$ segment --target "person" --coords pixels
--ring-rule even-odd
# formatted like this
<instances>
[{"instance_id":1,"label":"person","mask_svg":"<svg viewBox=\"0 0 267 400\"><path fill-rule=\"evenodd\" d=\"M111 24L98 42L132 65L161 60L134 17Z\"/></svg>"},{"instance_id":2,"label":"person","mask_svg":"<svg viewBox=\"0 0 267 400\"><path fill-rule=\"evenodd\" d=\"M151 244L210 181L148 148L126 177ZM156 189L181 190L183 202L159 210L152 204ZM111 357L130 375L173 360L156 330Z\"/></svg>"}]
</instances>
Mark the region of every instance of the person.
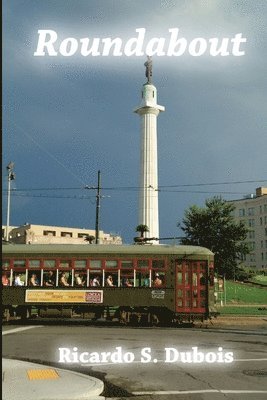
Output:
<instances>
[{"instance_id":1,"label":"person","mask_svg":"<svg viewBox=\"0 0 267 400\"><path fill-rule=\"evenodd\" d=\"M132 287L133 286L129 279L128 278L124 278L122 282L122 286L127 287Z\"/></svg>"},{"instance_id":2,"label":"person","mask_svg":"<svg viewBox=\"0 0 267 400\"><path fill-rule=\"evenodd\" d=\"M85 284L85 283L82 278L82 275L80 274L76 274L75 277L75 282L77 286L84 286Z\"/></svg>"},{"instance_id":3,"label":"person","mask_svg":"<svg viewBox=\"0 0 267 400\"><path fill-rule=\"evenodd\" d=\"M50 287L55 285L54 273L51 271L49 271L48 274L45 274L44 281L44 285L46 286L50 286Z\"/></svg>"},{"instance_id":4,"label":"person","mask_svg":"<svg viewBox=\"0 0 267 400\"><path fill-rule=\"evenodd\" d=\"M202 286L206 284L206 280L204 275L202 272L200 275L200 285L202 285Z\"/></svg>"},{"instance_id":5,"label":"person","mask_svg":"<svg viewBox=\"0 0 267 400\"><path fill-rule=\"evenodd\" d=\"M143 283L143 287L149 287L150 285L150 280L148 274L144 279Z\"/></svg>"},{"instance_id":6,"label":"person","mask_svg":"<svg viewBox=\"0 0 267 400\"><path fill-rule=\"evenodd\" d=\"M21 280L21 274L16 274L15 277L14 282L14 286L24 286L24 282L22 281Z\"/></svg>"},{"instance_id":7,"label":"person","mask_svg":"<svg viewBox=\"0 0 267 400\"><path fill-rule=\"evenodd\" d=\"M92 281L92 286L95 287L99 287L100 285L100 280L99 276L96 276Z\"/></svg>"},{"instance_id":8,"label":"person","mask_svg":"<svg viewBox=\"0 0 267 400\"><path fill-rule=\"evenodd\" d=\"M2 276L2 286L8 286L9 284L9 280L5 272Z\"/></svg>"},{"instance_id":9,"label":"person","mask_svg":"<svg viewBox=\"0 0 267 400\"><path fill-rule=\"evenodd\" d=\"M31 276L30 280L29 281L29 286L39 286L39 282L37 278L37 276L34 272Z\"/></svg>"},{"instance_id":10,"label":"person","mask_svg":"<svg viewBox=\"0 0 267 400\"><path fill-rule=\"evenodd\" d=\"M155 275L155 278L153 283L154 287L161 287L162 285L162 280L161 280L159 275L157 272Z\"/></svg>"},{"instance_id":11,"label":"person","mask_svg":"<svg viewBox=\"0 0 267 400\"><path fill-rule=\"evenodd\" d=\"M60 286L70 286L68 282L67 281L66 274L67 273L63 272L60 277L59 282Z\"/></svg>"},{"instance_id":12,"label":"person","mask_svg":"<svg viewBox=\"0 0 267 400\"><path fill-rule=\"evenodd\" d=\"M112 276L110 275L109 275L106 280L106 282L107 286L112 287L114 287L113 280Z\"/></svg>"}]
</instances>

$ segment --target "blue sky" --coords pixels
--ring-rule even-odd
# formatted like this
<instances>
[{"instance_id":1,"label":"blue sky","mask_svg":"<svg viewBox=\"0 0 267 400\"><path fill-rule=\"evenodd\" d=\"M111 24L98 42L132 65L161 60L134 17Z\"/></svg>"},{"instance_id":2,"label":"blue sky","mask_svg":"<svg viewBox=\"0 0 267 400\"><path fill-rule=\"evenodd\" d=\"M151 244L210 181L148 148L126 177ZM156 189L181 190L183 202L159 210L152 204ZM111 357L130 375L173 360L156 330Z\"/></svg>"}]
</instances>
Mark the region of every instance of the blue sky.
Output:
<instances>
[{"instance_id":1,"label":"blue sky","mask_svg":"<svg viewBox=\"0 0 267 400\"><path fill-rule=\"evenodd\" d=\"M120 37L124 40L134 37L136 28L146 28L148 37L169 37L168 29L179 28L179 34L189 40L198 37L231 37L240 32L247 38L245 57L213 57L209 56L153 57L153 81L158 91L158 103L165 106L166 111L158 116L158 147L159 181L160 237L180 235L176 222L182 220L186 208L193 204L203 205L206 198L221 194L225 199L235 199L254 192L256 187L267 185L267 164L266 160L267 140L266 130L267 122L267 1L167 0L140 1L102 0L4 0L3 6L3 223L6 219L6 165L12 160L15 164L16 179L12 184L11 214L10 225L19 225L27 222L37 224L95 228L95 191L83 189L85 185L97 186L97 171L101 170L103 188L101 204L100 228L107 232L120 233L128 244L135 235L138 210L140 120L132 110L140 104L141 89L145 79L144 57L82 57L78 55L71 57L34 57L38 39L37 29L54 29L60 37ZM253 181L249 183L208 186L196 186L200 184ZM170 189L162 186L177 186Z\"/></svg>"}]
</instances>

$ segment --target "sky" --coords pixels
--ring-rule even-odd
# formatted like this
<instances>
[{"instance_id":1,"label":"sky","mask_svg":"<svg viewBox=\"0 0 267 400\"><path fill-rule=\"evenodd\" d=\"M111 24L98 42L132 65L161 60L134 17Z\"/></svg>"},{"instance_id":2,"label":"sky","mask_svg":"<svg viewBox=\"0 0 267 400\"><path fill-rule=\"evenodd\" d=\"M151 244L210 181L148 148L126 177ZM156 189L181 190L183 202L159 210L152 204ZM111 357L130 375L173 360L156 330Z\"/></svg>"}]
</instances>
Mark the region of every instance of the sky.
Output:
<instances>
[{"instance_id":1,"label":"sky","mask_svg":"<svg viewBox=\"0 0 267 400\"><path fill-rule=\"evenodd\" d=\"M82 57L79 53L69 57L34 57L38 41L38 29L49 29L58 32L58 43L66 37L81 38L122 38L124 43L130 38L136 37L136 28L146 28L146 40L156 37L170 38L169 29L179 28L179 36L186 38L189 44L194 38L232 38L239 32L248 40L243 46L245 56L212 57L207 53L199 57L192 57L188 52L179 57L153 56L153 84L157 87L159 104L165 106L165 112L158 116L159 219L160 223L160 237L174 237L182 234L177 225L182 221L186 209L194 204L202 207L208 197L221 196L227 200L237 199L254 192L257 186L267 186L267 41L267 2L263 0L95 0L3 0L3 142L2 146L3 220L5 225L7 210L7 166L10 161L15 162L14 171L17 178L12 182L10 225L18 226L26 223L95 229L96 190L84 187L97 187L97 172L101 170L101 185L100 230L121 235L125 243L132 243L138 221L138 203L140 140L140 117L132 111L140 105L142 85L146 82L144 64L146 56L114 56Z\"/></svg>"}]
</instances>

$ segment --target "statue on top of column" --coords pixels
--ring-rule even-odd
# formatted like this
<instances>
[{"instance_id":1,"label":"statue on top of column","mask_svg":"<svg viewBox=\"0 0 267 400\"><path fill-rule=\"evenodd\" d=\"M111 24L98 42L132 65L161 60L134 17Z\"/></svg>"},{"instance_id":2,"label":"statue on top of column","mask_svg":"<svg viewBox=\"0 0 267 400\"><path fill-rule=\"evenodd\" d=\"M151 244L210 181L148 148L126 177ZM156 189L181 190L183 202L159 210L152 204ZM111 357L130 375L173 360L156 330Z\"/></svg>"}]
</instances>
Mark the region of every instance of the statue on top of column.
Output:
<instances>
[{"instance_id":1,"label":"statue on top of column","mask_svg":"<svg viewBox=\"0 0 267 400\"><path fill-rule=\"evenodd\" d=\"M151 76L152 78L152 58L149 56L147 56L147 60L144 64L145 68L146 66L146 71L145 75L147 78L147 83L152 83Z\"/></svg>"}]
</instances>

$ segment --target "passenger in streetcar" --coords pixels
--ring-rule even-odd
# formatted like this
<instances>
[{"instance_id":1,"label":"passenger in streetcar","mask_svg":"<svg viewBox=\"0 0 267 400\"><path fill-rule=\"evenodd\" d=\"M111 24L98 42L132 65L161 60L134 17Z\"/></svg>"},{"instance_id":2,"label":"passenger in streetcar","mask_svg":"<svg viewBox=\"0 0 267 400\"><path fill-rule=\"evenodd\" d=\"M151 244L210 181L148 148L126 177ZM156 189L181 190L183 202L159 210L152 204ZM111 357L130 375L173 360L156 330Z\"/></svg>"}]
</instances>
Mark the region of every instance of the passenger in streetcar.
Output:
<instances>
[{"instance_id":1,"label":"passenger in streetcar","mask_svg":"<svg viewBox=\"0 0 267 400\"><path fill-rule=\"evenodd\" d=\"M2 276L2 286L8 286L9 284L9 280L6 274L4 273Z\"/></svg>"},{"instance_id":2,"label":"passenger in streetcar","mask_svg":"<svg viewBox=\"0 0 267 400\"><path fill-rule=\"evenodd\" d=\"M85 284L85 280L84 282L82 274L75 274L75 282L76 286L84 286Z\"/></svg>"},{"instance_id":3,"label":"passenger in streetcar","mask_svg":"<svg viewBox=\"0 0 267 400\"><path fill-rule=\"evenodd\" d=\"M95 276L92 281L92 286L95 287L100 287L100 278L99 276Z\"/></svg>"},{"instance_id":4,"label":"passenger in streetcar","mask_svg":"<svg viewBox=\"0 0 267 400\"><path fill-rule=\"evenodd\" d=\"M60 286L65 286L63 287L70 286L67 280L66 274L67 273L63 272L60 277L59 282Z\"/></svg>"},{"instance_id":5,"label":"passenger in streetcar","mask_svg":"<svg viewBox=\"0 0 267 400\"><path fill-rule=\"evenodd\" d=\"M159 275L157 272L155 275L155 278L153 282L153 286L156 287L161 287L162 285L162 280L161 280Z\"/></svg>"},{"instance_id":6,"label":"passenger in streetcar","mask_svg":"<svg viewBox=\"0 0 267 400\"><path fill-rule=\"evenodd\" d=\"M30 278L29 282L29 286L39 286L39 284L40 284L36 274L34 273L33 273Z\"/></svg>"},{"instance_id":7,"label":"passenger in streetcar","mask_svg":"<svg viewBox=\"0 0 267 400\"><path fill-rule=\"evenodd\" d=\"M55 282L54 273L51 271L48 272L48 273L44 275L44 285L47 286L51 286L49 287L55 286Z\"/></svg>"},{"instance_id":8,"label":"passenger in streetcar","mask_svg":"<svg viewBox=\"0 0 267 400\"><path fill-rule=\"evenodd\" d=\"M15 277L14 282L14 286L24 286L24 283L21 279L21 274L16 274Z\"/></svg>"},{"instance_id":9,"label":"passenger in streetcar","mask_svg":"<svg viewBox=\"0 0 267 400\"><path fill-rule=\"evenodd\" d=\"M132 287L133 285L128 278L124 278L122 281L122 286L127 287Z\"/></svg>"},{"instance_id":10,"label":"passenger in streetcar","mask_svg":"<svg viewBox=\"0 0 267 400\"><path fill-rule=\"evenodd\" d=\"M109 275L106 280L106 285L110 287L114 287L115 286L113 282L113 279L111 275Z\"/></svg>"}]
</instances>

